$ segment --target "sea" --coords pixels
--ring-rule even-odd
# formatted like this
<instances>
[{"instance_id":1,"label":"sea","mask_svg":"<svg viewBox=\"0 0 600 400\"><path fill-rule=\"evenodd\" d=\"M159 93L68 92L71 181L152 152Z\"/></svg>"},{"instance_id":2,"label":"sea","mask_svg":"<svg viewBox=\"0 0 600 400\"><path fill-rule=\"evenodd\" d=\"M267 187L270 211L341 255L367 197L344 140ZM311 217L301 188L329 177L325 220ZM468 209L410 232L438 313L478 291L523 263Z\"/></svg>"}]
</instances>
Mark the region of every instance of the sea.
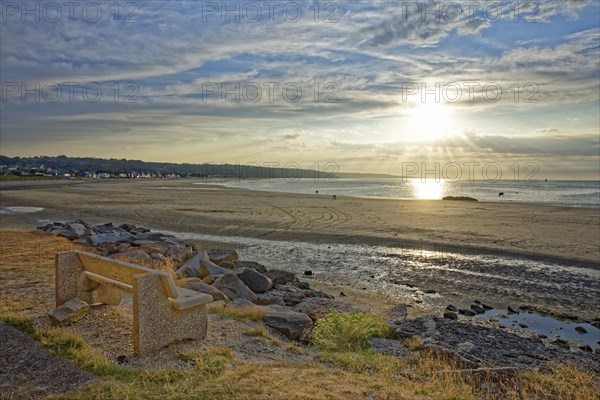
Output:
<instances>
[{"instance_id":1,"label":"sea","mask_svg":"<svg viewBox=\"0 0 600 400\"><path fill-rule=\"evenodd\" d=\"M534 203L559 206L600 208L600 181L559 181L529 180L523 181L505 180L493 181L479 180L452 182L447 180L390 178L356 179L282 179L234 180L222 182L227 187L255 190L296 193L344 196L367 197L410 200L421 199L441 199L446 196L464 196L474 198L480 201Z\"/></svg>"}]
</instances>

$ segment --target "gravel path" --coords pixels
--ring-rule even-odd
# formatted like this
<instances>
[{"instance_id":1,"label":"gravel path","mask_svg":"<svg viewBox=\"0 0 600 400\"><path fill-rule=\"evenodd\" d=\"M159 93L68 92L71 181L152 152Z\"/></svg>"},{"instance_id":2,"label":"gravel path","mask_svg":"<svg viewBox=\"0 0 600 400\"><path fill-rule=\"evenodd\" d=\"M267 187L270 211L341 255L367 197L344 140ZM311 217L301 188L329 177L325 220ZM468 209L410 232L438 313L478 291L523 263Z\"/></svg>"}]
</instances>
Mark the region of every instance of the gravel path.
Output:
<instances>
[{"instance_id":1,"label":"gravel path","mask_svg":"<svg viewBox=\"0 0 600 400\"><path fill-rule=\"evenodd\" d=\"M0 322L0 399L38 399L50 394L63 393L80 387L95 380L96 377L80 369L70 362L60 357L51 354L32 339L14 328Z\"/></svg>"}]
</instances>

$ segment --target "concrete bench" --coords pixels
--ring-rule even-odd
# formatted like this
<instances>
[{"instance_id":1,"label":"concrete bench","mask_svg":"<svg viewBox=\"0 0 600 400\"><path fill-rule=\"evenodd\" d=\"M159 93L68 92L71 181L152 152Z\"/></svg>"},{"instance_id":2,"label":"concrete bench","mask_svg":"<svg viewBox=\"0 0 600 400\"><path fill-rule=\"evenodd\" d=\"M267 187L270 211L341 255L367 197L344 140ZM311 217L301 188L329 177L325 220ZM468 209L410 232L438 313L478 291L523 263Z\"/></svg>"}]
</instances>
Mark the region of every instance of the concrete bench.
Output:
<instances>
[{"instance_id":1,"label":"concrete bench","mask_svg":"<svg viewBox=\"0 0 600 400\"><path fill-rule=\"evenodd\" d=\"M90 304L99 303L115 305L121 303L121 291L131 292L133 296L133 316L134 324L133 335L134 355L140 355L155 351L177 340L188 339L202 340L206 337L207 323L205 304L212 301L212 296L176 286L171 275L167 273L78 250L56 254L56 305L59 306L74 298L78 298Z\"/></svg>"}]
</instances>

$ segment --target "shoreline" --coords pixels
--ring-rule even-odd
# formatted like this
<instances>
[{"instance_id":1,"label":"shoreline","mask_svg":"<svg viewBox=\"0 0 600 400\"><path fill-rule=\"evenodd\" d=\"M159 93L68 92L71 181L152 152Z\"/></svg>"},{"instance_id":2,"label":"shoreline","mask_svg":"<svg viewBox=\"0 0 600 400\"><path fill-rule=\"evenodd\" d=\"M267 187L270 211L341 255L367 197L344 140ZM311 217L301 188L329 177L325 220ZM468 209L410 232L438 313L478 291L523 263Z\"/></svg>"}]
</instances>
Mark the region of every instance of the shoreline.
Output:
<instances>
[{"instance_id":1,"label":"shoreline","mask_svg":"<svg viewBox=\"0 0 600 400\"><path fill-rule=\"evenodd\" d=\"M194 179L164 180L157 179L141 181L114 181L80 183L63 187L31 187L27 190L0 188L0 200L3 207L43 207L45 212L14 217L2 216L0 228L35 228L41 219L71 218L78 215L102 223L104 215L110 220L129 220L162 229L182 231L187 227L194 227L193 223L185 224L184 218L195 220L205 217L217 224L242 225L269 219L278 222L280 226L244 226L244 232L230 232L227 225L219 227L207 223L203 228L187 230L214 235L304 241L308 236L311 242L328 241L336 243L371 243L398 246L423 247L468 254L487 253L600 268L600 216L595 208L571 207L532 203L469 202L434 200L339 196L335 203L326 195L305 194L260 190L231 188L215 182L201 183L196 191L186 186ZM344 229L332 229L326 220L319 221L320 214L293 216L293 211L306 214L302 208L315 209L322 214L343 203L348 207L330 219L338 217L354 220L356 216L363 217L361 222L383 222L387 212L398 214L396 220L388 222L387 230L353 229L359 224L345 224ZM546 221L553 229L561 229L568 223L570 233L577 229L588 231L570 241L574 248L584 240L587 248L583 252L570 249L564 244L571 238L555 235L556 243L549 243L545 238L552 232L540 230ZM156 214L156 209L163 205L150 205L144 200L131 200L132 194L143 195L146 190L162 194L151 199L171 202L160 211L178 215L181 219L175 224ZM210 200L205 207L176 208L178 202L189 206L192 196L179 196L186 199L171 198L168 194L173 191L195 192L203 200ZM129 208L139 202L139 208L148 208L153 212L144 219L143 212L128 212L128 217L110 207L112 205ZM457 218L470 223L471 232L457 232L457 226L447 224L449 218L453 224ZM530 226L535 233L519 243L513 240L522 228ZM474 240L495 233L495 226L505 231L487 240ZM230 208L242 206L251 212L241 213ZM43 199L32 193L51 194L52 199ZM88 204L73 204L73 201L87 197ZM475 210L482 210L482 214L494 213L499 215L469 215ZM285 224L281 219L302 219ZM107 194L116 196L114 200L105 200ZM484 232L480 232L482 225L489 228ZM102 193L103 188L111 189L109 193ZM556 244L564 248L557 252ZM376 209L362 210L371 206ZM236 196L231 202L226 199ZM553 220L555 214L562 214Z\"/></svg>"}]
</instances>

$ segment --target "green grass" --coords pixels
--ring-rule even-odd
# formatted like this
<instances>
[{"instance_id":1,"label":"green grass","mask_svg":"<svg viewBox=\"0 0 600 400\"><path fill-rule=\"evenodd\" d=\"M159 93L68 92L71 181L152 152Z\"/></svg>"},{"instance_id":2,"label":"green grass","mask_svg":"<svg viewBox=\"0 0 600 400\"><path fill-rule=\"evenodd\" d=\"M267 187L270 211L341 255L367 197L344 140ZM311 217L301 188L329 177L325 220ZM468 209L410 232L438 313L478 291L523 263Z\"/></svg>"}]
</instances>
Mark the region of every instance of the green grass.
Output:
<instances>
[{"instance_id":1,"label":"green grass","mask_svg":"<svg viewBox=\"0 0 600 400\"><path fill-rule=\"evenodd\" d=\"M327 317L317 320L312 333L312 341L319 350L340 352L349 351L359 351L368 348L370 339L374 336L384 337L390 335L390 329L385 321L381 317L370 314L359 312L344 314L332 308L330 313Z\"/></svg>"}]
</instances>

